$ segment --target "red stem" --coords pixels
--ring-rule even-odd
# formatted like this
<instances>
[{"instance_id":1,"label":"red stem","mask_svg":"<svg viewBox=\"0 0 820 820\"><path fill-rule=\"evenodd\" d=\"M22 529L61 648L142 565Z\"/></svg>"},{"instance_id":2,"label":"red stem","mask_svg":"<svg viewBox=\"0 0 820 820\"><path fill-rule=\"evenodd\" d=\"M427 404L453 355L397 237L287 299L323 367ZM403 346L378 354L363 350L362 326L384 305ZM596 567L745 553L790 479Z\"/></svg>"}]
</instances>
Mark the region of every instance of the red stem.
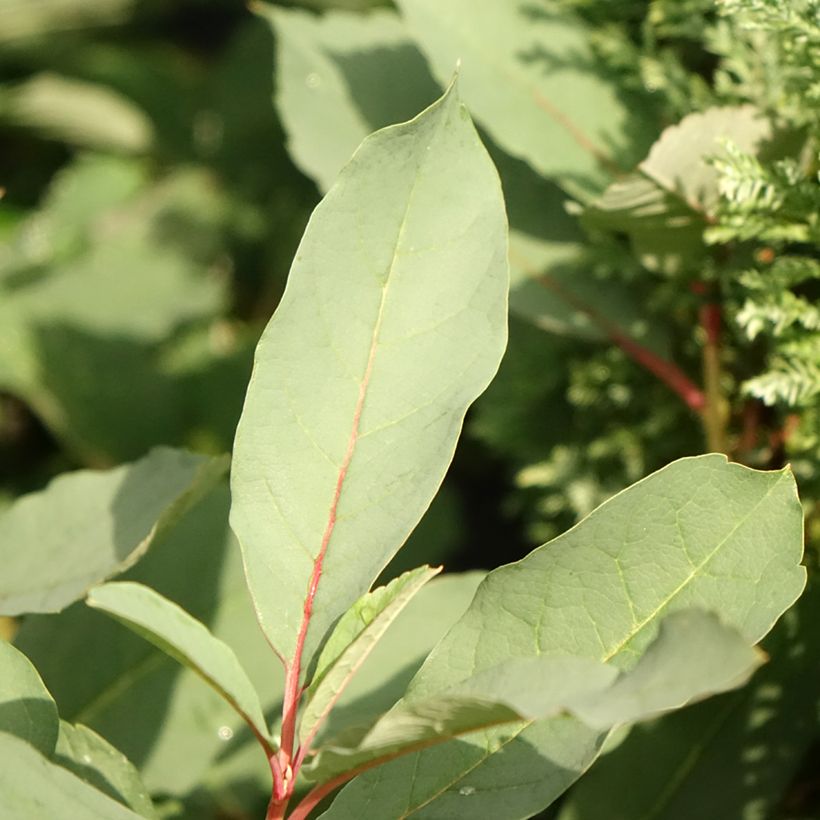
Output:
<instances>
[{"instance_id":1,"label":"red stem","mask_svg":"<svg viewBox=\"0 0 820 820\"><path fill-rule=\"evenodd\" d=\"M625 332L617 325L583 302L548 276L544 275L536 279L545 287L554 291L566 302L589 317L610 339L616 345L645 369L654 375L682 399L691 410L700 413L706 405L704 392L694 384L677 365L663 358L639 343Z\"/></svg>"}]
</instances>

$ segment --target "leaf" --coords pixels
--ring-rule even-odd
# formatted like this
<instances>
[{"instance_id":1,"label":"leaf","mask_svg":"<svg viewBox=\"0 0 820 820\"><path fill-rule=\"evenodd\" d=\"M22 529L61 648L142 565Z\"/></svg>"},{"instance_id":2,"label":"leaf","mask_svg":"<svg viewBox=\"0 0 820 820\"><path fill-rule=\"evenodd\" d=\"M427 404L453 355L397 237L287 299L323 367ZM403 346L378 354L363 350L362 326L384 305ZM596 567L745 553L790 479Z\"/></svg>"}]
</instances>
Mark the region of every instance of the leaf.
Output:
<instances>
[{"instance_id":1,"label":"leaf","mask_svg":"<svg viewBox=\"0 0 820 820\"><path fill-rule=\"evenodd\" d=\"M754 152L773 134L771 124L752 105L733 107L711 108L704 112L691 114L677 124L666 129L633 174L615 182L584 213L584 222L588 225L629 234L635 252L647 268L670 274L698 267L705 250L703 232L719 201L719 172L709 159L725 154L725 141L729 140L743 151Z\"/></svg>"},{"instance_id":2,"label":"leaf","mask_svg":"<svg viewBox=\"0 0 820 820\"><path fill-rule=\"evenodd\" d=\"M9 733L22 739L49 757L54 750L58 734L58 715L56 705L34 666L25 655L4 641L0 642L0 733Z\"/></svg>"},{"instance_id":3,"label":"leaf","mask_svg":"<svg viewBox=\"0 0 820 820\"><path fill-rule=\"evenodd\" d=\"M233 505L230 520L243 548L249 583L263 630L282 658L302 657L306 668L331 625L372 583L418 521L438 487L450 461L466 408L488 383L497 368L506 339L506 247L503 202L497 176L452 88L441 100L410 123L384 130L367 139L314 214L298 251L282 303L261 340L237 437L232 474Z\"/></svg>"},{"instance_id":4,"label":"leaf","mask_svg":"<svg viewBox=\"0 0 820 820\"><path fill-rule=\"evenodd\" d=\"M68 5L61 0L41 0L34 5L26 0L4 0L2 12L3 17L0 29L0 42L12 42L19 38L42 36L49 33L85 27L94 27L116 23L127 17L134 0L74 0Z\"/></svg>"},{"instance_id":5,"label":"leaf","mask_svg":"<svg viewBox=\"0 0 820 820\"><path fill-rule=\"evenodd\" d=\"M90 587L130 567L143 556L158 535L173 524L194 503L212 488L227 469L226 458L209 458L167 448L157 448L140 461L108 471L79 471L58 477L43 491L21 497L0 516L0 561L4 569L0 583L0 613L7 615L36 612L57 612L82 597Z\"/></svg>"},{"instance_id":6,"label":"leaf","mask_svg":"<svg viewBox=\"0 0 820 820\"><path fill-rule=\"evenodd\" d=\"M189 421L182 388L164 363L168 350L159 346L191 323L212 319L225 302L225 286L213 273L222 248L217 227L225 204L212 178L200 171L182 170L153 183L141 163L94 158L76 162L58 175L42 207L23 222L0 261L0 387L24 400L80 461L103 465L137 458L156 443L159 429L165 441L183 441L183 424ZM199 420L196 406L189 415ZM66 220L73 203L77 210Z\"/></svg>"},{"instance_id":7,"label":"leaf","mask_svg":"<svg viewBox=\"0 0 820 820\"><path fill-rule=\"evenodd\" d=\"M662 621L659 634L634 669L618 675L616 668L584 657L537 656L511 659L484 670L432 697L410 697L381 718L351 745L341 746L330 741L326 751L320 750L314 778L323 782L372 761L442 742L450 738L496 725L524 720L538 720L568 710L596 729L607 730L621 723L634 722L744 683L760 663L760 656L735 630L724 626L712 615L696 609L673 613Z\"/></svg>"},{"instance_id":8,"label":"leaf","mask_svg":"<svg viewBox=\"0 0 820 820\"><path fill-rule=\"evenodd\" d=\"M250 731L225 701L192 672L143 639L123 629L114 620L79 603L56 616L28 616L17 634L16 644L31 657L59 703L63 719L87 725L121 750L139 769L149 791L180 798L203 785L207 771L217 757L227 758L244 743L250 747L249 764L242 777L269 787L270 770ZM196 505L123 578L149 585L186 609L233 649L263 698L262 704L266 714L281 710L282 674L257 625L244 580L240 552L227 524L229 501L227 486L219 486Z\"/></svg>"},{"instance_id":9,"label":"leaf","mask_svg":"<svg viewBox=\"0 0 820 820\"><path fill-rule=\"evenodd\" d=\"M488 574L467 613L434 650L408 689L408 698L424 698L446 690L451 684L516 657L569 654L599 660L627 670L636 664L656 634L661 616L694 606L714 610L728 627L736 628L749 644L758 641L802 591L806 573L799 563L802 552L802 516L790 471L763 473L729 463L719 454L679 460L613 497L567 533L518 562ZM572 717L562 717L530 723L520 723L466 737L365 773L344 788L325 818L356 817L366 798L369 812L387 817L397 810L423 818L453 813L478 817L513 818L536 814L565 790L592 763L604 738Z\"/></svg>"},{"instance_id":10,"label":"leaf","mask_svg":"<svg viewBox=\"0 0 820 820\"><path fill-rule=\"evenodd\" d=\"M811 584L795 607L786 613L763 645L772 660L759 670L748 686L656 721L635 727L617 749L602 757L572 789L561 809L560 820L688 820L695 816L707 820L772 817L817 735L820 697L816 684L820 670L820 636L816 628L820 607L818 588ZM708 806L704 804L703 794L709 794ZM621 788L622 783L630 783L630 789Z\"/></svg>"},{"instance_id":11,"label":"leaf","mask_svg":"<svg viewBox=\"0 0 820 820\"><path fill-rule=\"evenodd\" d=\"M345 689L330 715L322 733L329 737L341 733L350 728L370 724L403 696L409 682L433 647L466 610L478 585L486 573L480 572L450 573L435 578L424 586L407 604L390 626L387 638L376 645L354 678Z\"/></svg>"},{"instance_id":12,"label":"leaf","mask_svg":"<svg viewBox=\"0 0 820 820\"><path fill-rule=\"evenodd\" d=\"M607 691L600 696L583 698L581 703L573 702L570 708L585 724L604 730L617 725L641 720L684 705L691 701L743 685L763 661L763 656L738 635L737 630L723 626L713 615L699 610L682 610L669 615L661 621L658 635L633 669L627 672Z\"/></svg>"},{"instance_id":13,"label":"leaf","mask_svg":"<svg viewBox=\"0 0 820 820\"><path fill-rule=\"evenodd\" d=\"M319 16L273 7L266 12L277 33L277 107L289 134L288 148L296 164L317 182L321 190L327 190L359 142L372 130L406 118L436 96L435 82L401 18L387 10L365 15L337 12ZM511 309L545 330L601 340L609 338L584 309L601 312L628 332L644 337L646 323L638 300L623 283L592 279L582 250L583 232L564 207L566 196L558 187L537 175L530 167L491 146L491 155L501 175L510 222ZM373 88L372 77L380 78Z\"/></svg>"},{"instance_id":14,"label":"leaf","mask_svg":"<svg viewBox=\"0 0 820 820\"><path fill-rule=\"evenodd\" d=\"M322 724L359 668L394 620L420 589L439 572L440 568L421 567L403 574L386 585L373 590L360 598L342 617L332 631L319 656L315 673L307 693L307 699L301 711L300 736L301 745L309 747Z\"/></svg>"},{"instance_id":15,"label":"leaf","mask_svg":"<svg viewBox=\"0 0 820 820\"><path fill-rule=\"evenodd\" d=\"M133 582L111 582L92 589L85 600L88 605L106 612L184 665L192 669L220 694L258 734L265 741L270 738L257 693L231 648L211 634L205 626L182 609L150 588Z\"/></svg>"},{"instance_id":16,"label":"leaf","mask_svg":"<svg viewBox=\"0 0 820 820\"><path fill-rule=\"evenodd\" d=\"M399 17L392 11L380 10L364 15L341 11L331 11L321 16L294 9L267 6L263 12L275 29L277 41L275 78L277 86L276 105L288 133L288 149L297 166L316 181L322 191L328 190L357 147L368 134L387 125L407 120L438 97L440 93L427 68L424 59L408 36Z\"/></svg>"},{"instance_id":17,"label":"leaf","mask_svg":"<svg viewBox=\"0 0 820 820\"><path fill-rule=\"evenodd\" d=\"M551 10L539 4L501 0L450 0L444 4L434 0L398 0L399 7L440 82L447 77L459 59L463 66L462 95L477 119L501 147L513 156L525 160L538 172L581 194L602 188L617 173L632 167L649 145L656 129L646 118L647 102L625 99L608 70L596 62L591 45L591 32L578 20L564 10Z\"/></svg>"},{"instance_id":18,"label":"leaf","mask_svg":"<svg viewBox=\"0 0 820 820\"><path fill-rule=\"evenodd\" d=\"M0 771L0 815L17 820L41 820L45 817L65 817L74 820L137 820L138 815L89 785L62 767L50 762L30 745L11 735L0 733L0 757L3 761Z\"/></svg>"},{"instance_id":19,"label":"leaf","mask_svg":"<svg viewBox=\"0 0 820 820\"><path fill-rule=\"evenodd\" d=\"M137 812L141 817L156 818L157 814L146 789L135 767L114 747L96 733L82 725L73 726L61 720L54 760L90 785Z\"/></svg>"},{"instance_id":20,"label":"leaf","mask_svg":"<svg viewBox=\"0 0 820 820\"><path fill-rule=\"evenodd\" d=\"M10 88L0 89L0 119L12 125L33 128L50 138L60 140L76 146L126 153L145 153L150 149L153 138L153 130L150 120L135 104L104 85L67 78L53 73L41 73Z\"/></svg>"}]
</instances>

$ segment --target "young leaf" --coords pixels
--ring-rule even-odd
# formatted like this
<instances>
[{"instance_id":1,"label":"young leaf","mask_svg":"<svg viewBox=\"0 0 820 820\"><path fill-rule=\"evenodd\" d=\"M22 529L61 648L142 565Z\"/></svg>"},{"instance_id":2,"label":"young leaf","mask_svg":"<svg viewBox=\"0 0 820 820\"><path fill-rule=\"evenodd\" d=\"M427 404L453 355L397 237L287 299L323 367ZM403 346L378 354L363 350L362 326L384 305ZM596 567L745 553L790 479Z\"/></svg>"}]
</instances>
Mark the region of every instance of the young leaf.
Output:
<instances>
[{"instance_id":1,"label":"young leaf","mask_svg":"<svg viewBox=\"0 0 820 820\"><path fill-rule=\"evenodd\" d=\"M156 811L137 770L123 754L96 733L82 725L73 726L60 720L59 733L54 756L54 761L97 789L132 809L144 818L156 818Z\"/></svg>"},{"instance_id":2,"label":"young leaf","mask_svg":"<svg viewBox=\"0 0 820 820\"><path fill-rule=\"evenodd\" d=\"M386 585L364 595L342 617L334 629L318 658L317 667L301 714L300 739L302 747L309 747L320 726L338 700L347 685L391 624L420 589L439 572L440 568L422 567L403 574Z\"/></svg>"},{"instance_id":3,"label":"young leaf","mask_svg":"<svg viewBox=\"0 0 820 820\"><path fill-rule=\"evenodd\" d=\"M140 816L91 786L61 766L52 763L27 743L11 735L0 732L0 759L4 762L0 769L0 815L15 820L42 820L46 818L70 818L74 820L138 820Z\"/></svg>"},{"instance_id":4,"label":"young leaf","mask_svg":"<svg viewBox=\"0 0 820 820\"><path fill-rule=\"evenodd\" d=\"M448 75L457 59L463 61L463 97L492 138L510 154L525 160L536 170L578 190L595 190L605 185L618 170L627 170L638 160L656 131L645 115L646 105L626 103L609 73L595 63L590 42L590 31L570 14L506 0L449 0L399 0L398 5L440 81Z\"/></svg>"},{"instance_id":5,"label":"young leaf","mask_svg":"<svg viewBox=\"0 0 820 820\"><path fill-rule=\"evenodd\" d=\"M665 613L692 607L708 607L752 644L760 639L803 589L806 571L799 565L802 552L802 514L790 471L762 473L728 462L722 456L710 455L677 461L612 498L567 533L518 562L488 574L467 613L436 648L409 688L408 698L422 698L446 691L451 684L515 657L573 654L629 668L643 655ZM603 737L572 718L555 718L477 734L381 767L376 774L365 773L344 789L326 818L356 817L366 796L370 810L386 816L404 799L406 811L420 809L419 817L438 816L447 810L500 818L528 816L546 807L593 761Z\"/></svg>"},{"instance_id":6,"label":"young leaf","mask_svg":"<svg viewBox=\"0 0 820 820\"><path fill-rule=\"evenodd\" d=\"M35 668L25 655L4 641L0 641L0 733L9 733L24 740L49 757L54 750L58 735L58 715L55 703Z\"/></svg>"},{"instance_id":7,"label":"young leaf","mask_svg":"<svg viewBox=\"0 0 820 820\"><path fill-rule=\"evenodd\" d=\"M453 87L438 102L410 123L385 129L367 139L313 215L296 256L283 300L260 342L236 441L232 475L233 503L230 520L242 546L250 586L263 630L286 664L293 691L331 625L369 587L421 517L439 485L451 459L465 411L496 371L506 341L506 230L503 201L497 176Z\"/></svg>"},{"instance_id":8,"label":"young leaf","mask_svg":"<svg viewBox=\"0 0 820 820\"><path fill-rule=\"evenodd\" d=\"M0 561L3 571L0 581L0 614L9 615L37 612L57 612L82 597L90 587L128 568L139 560L159 534L175 523L186 510L213 487L227 468L227 458L209 458L167 448L157 448L138 462L108 471L80 471L58 477L44 491L21 497L0 516Z\"/></svg>"},{"instance_id":9,"label":"young leaf","mask_svg":"<svg viewBox=\"0 0 820 820\"><path fill-rule=\"evenodd\" d=\"M132 582L112 582L92 589L86 599L87 605L106 612L198 674L230 704L246 722L264 745L270 746L270 737L257 693L230 647L210 633L204 625L175 604L148 587Z\"/></svg>"}]
</instances>

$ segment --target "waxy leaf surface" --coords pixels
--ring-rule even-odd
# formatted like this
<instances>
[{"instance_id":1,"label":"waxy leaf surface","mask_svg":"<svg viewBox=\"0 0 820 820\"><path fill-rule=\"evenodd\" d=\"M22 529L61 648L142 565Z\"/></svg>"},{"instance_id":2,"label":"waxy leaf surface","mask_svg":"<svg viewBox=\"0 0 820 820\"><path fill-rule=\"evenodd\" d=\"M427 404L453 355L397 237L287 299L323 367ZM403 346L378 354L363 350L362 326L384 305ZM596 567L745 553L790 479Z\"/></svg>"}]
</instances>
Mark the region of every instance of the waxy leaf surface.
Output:
<instances>
[{"instance_id":1,"label":"waxy leaf surface","mask_svg":"<svg viewBox=\"0 0 820 820\"><path fill-rule=\"evenodd\" d=\"M84 596L90 587L126 569L139 560L159 533L170 526L224 474L228 464L224 458L213 459L167 448L157 448L137 462L108 471L80 471L57 477L44 491L23 496L0 516L0 563L4 567L0 579L0 614L7 615L40 612L57 612Z\"/></svg>"},{"instance_id":2,"label":"waxy leaf surface","mask_svg":"<svg viewBox=\"0 0 820 820\"><path fill-rule=\"evenodd\" d=\"M413 529L435 493L450 462L467 407L487 385L498 365L506 340L507 247L503 200L497 174L453 88L438 102L409 123L384 129L366 140L312 216L297 254L280 307L261 339L236 440L233 466L231 523L243 549L249 583L262 628L284 660L302 654L304 671L334 621L367 589Z\"/></svg>"},{"instance_id":3,"label":"waxy leaf surface","mask_svg":"<svg viewBox=\"0 0 820 820\"><path fill-rule=\"evenodd\" d=\"M4 641L0 641L0 731L14 735L26 741L49 757L57 742L59 722L56 705L34 666L23 653Z\"/></svg>"},{"instance_id":4,"label":"waxy leaf surface","mask_svg":"<svg viewBox=\"0 0 820 820\"><path fill-rule=\"evenodd\" d=\"M268 739L269 735L257 692L230 647L211 633L204 625L177 605L146 586L132 582L113 582L92 589L86 599L89 606L106 612L198 674L224 698L262 738Z\"/></svg>"},{"instance_id":5,"label":"waxy leaf surface","mask_svg":"<svg viewBox=\"0 0 820 820\"><path fill-rule=\"evenodd\" d=\"M636 665L657 632L662 616L683 608L705 608L714 611L727 626L736 628L749 644L758 641L799 595L805 582L805 571L799 564L802 554L802 514L791 472L758 472L728 462L717 454L677 461L612 498L571 530L518 562L488 574L467 613L435 649L410 686L408 698L428 697L510 658L569 654L606 662L627 670ZM335 820L356 816L365 804L380 816L515 818L536 814L564 791L593 761L604 737L571 716L524 722L466 737L365 773L345 787L324 818Z\"/></svg>"}]
</instances>

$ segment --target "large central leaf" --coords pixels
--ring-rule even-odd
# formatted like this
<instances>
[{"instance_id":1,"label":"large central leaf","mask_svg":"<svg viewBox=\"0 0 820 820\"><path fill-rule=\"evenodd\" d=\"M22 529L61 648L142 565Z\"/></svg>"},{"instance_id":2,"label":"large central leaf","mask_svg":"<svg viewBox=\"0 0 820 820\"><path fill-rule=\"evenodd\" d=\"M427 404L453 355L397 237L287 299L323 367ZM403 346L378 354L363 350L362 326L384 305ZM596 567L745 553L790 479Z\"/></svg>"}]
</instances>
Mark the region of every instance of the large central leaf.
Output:
<instances>
[{"instance_id":1,"label":"large central leaf","mask_svg":"<svg viewBox=\"0 0 820 820\"><path fill-rule=\"evenodd\" d=\"M437 103L408 124L387 128L367 139L313 215L296 257L283 301L260 342L235 446L231 523L242 545L248 578L261 625L278 654L307 664L333 622L367 589L415 526L435 493L450 462L466 408L487 385L498 365L506 340L507 247L503 201L497 174L453 88Z\"/></svg>"}]
</instances>

